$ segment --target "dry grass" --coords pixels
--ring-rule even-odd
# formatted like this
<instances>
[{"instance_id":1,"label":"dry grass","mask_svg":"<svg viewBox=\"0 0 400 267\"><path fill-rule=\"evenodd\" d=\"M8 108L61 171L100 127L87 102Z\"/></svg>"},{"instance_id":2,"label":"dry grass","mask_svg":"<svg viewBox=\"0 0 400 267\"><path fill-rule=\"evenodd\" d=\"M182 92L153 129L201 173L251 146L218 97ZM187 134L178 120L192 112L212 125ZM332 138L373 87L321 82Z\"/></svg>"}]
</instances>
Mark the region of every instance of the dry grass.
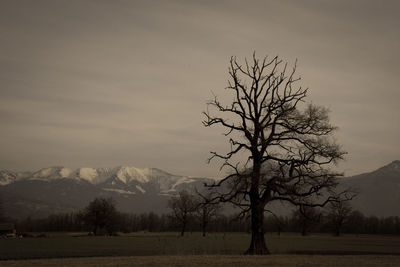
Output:
<instances>
[{"instance_id":1,"label":"dry grass","mask_svg":"<svg viewBox=\"0 0 400 267\"><path fill-rule=\"evenodd\" d=\"M164 266L188 266L192 267L201 266L244 266L248 267L257 266L349 266L353 267L370 266L400 266L400 236L381 236L367 235L363 236L347 235L338 238L323 234L304 237L294 233L286 233L280 236L270 234L266 236L269 248L273 255L265 256L241 256L249 244L249 235L241 233L219 234L211 234L204 239L199 233L189 234L182 238L176 233L137 233L129 235L116 237L73 237L66 233L54 235L50 233L48 238L0 239L0 266Z\"/></svg>"},{"instance_id":2,"label":"dry grass","mask_svg":"<svg viewBox=\"0 0 400 267\"><path fill-rule=\"evenodd\" d=\"M127 266L188 266L192 267L203 266L230 266L228 267L243 266L249 267L256 266L294 266L298 267L303 266L321 266L334 267L349 266L353 267L370 266L400 266L400 256L366 255L352 255L344 256L322 255L297 255L288 254L284 255L254 256L211 255L173 256L144 256L122 257L104 257L82 258L47 259L27 260L18 260L0 261L0 266L100 266L116 266L120 267Z\"/></svg>"},{"instance_id":3,"label":"dry grass","mask_svg":"<svg viewBox=\"0 0 400 267\"><path fill-rule=\"evenodd\" d=\"M240 255L246 250L251 238L246 233L211 234L204 238L198 233L189 234L182 238L176 233L136 233L128 236L110 237L91 237L87 236L73 237L65 234L49 234L49 238L30 238L5 240L0 238L0 260L23 259L54 258L88 257L123 256L150 256L197 255ZM279 236L270 234L266 235L267 243L272 254L339 255L400 255L400 236L379 236L369 235L363 236L347 235L339 237L324 234L312 235L304 237L295 233L286 233Z\"/></svg>"}]
</instances>

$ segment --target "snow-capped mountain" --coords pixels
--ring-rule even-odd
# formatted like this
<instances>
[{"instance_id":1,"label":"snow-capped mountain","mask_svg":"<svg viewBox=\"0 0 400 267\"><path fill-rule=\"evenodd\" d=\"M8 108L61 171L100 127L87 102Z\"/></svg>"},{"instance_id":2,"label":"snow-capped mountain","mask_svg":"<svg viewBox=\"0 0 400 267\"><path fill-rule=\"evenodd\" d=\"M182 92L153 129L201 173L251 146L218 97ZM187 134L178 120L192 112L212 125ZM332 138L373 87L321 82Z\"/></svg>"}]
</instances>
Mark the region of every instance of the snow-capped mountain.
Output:
<instances>
[{"instance_id":1,"label":"snow-capped mountain","mask_svg":"<svg viewBox=\"0 0 400 267\"><path fill-rule=\"evenodd\" d=\"M47 216L52 213L74 211L80 210L96 197L113 197L117 203L117 207L120 211L136 213L147 212L168 213L167 203L171 196L182 190L202 189L204 183L212 183L213 180L205 178L195 178L171 174L156 168L147 168L143 169L130 166L122 166L113 168L80 168L74 170L62 167L44 168L34 172L16 172L0 170L0 201L6 214L11 217L19 218ZM400 216L400 165L400 161L395 161L372 172L346 178L342 178L340 184L345 188L350 187L358 189L359 194L351 203L353 207L366 215L387 216Z\"/></svg>"},{"instance_id":2,"label":"snow-capped mountain","mask_svg":"<svg viewBox=\"0 0 400 267\"><path fill-rule=\"evenodd\" d=\"M5 170L0 170L0 185L6 185L11 183L17 180L16 174L12 172Z\"/></svg>"},{"instance_id":3,"label":"snow-capped mountain","mask_svg":"<svg viewBox=\"0 0 400 267\"><path fill-rule=\"evenodd\" d=\"M9 184L18 180L23 179L27 176L31 174L30 173L24 172L14 172L6 170L0 170L0 186Z\"/></svg>"},{"instance_id":4,"label":"snow-capped mountain","mask_svg":"<svg viewBox=\"0 0 400 267\"><path fill-rule=\"evenodd\" d=\"M159 191L160 194L174 194L181 184L189 184L199 182L199 178L195 178L173 175L156 168L138 168L130 166L121 166L113 168L94 168L84 167L75 170L63 167L56 166L56 167L43 168L34 172L15 172L4 170L0 170L0 185L7 185L15 182L28 181L33 181L35 180L48 182L61 179L76 181L87 182L93 185L106 189L116 188L123 189L133 189L137 193L146 193L146 189L142 188L151 186Z\"/></svg>"},{"instance_id":5,"label":"snow-capped mountain","mask_svg":"<svg viewBox=\"0 0 400 267\"><path fill-rule=\"evenodd\" d=\"M157 168L138 168L130 166L121 166L113 168L92 168L88 167L73 169L57 166L42 169L32 172L14 172L4 170L0 171L0 197L9 216L17 217L47 215L54 212L78 210L84 207L93 199L98 196L111 197L115 199L120 210L128 212L145 212L152 211L161 213L166 212L166 204L169 198L182 190L191 190L203 187L204 182L211 182L211 179L203 178L195 178L170 174Z\"/></svg>"}]
</instances>

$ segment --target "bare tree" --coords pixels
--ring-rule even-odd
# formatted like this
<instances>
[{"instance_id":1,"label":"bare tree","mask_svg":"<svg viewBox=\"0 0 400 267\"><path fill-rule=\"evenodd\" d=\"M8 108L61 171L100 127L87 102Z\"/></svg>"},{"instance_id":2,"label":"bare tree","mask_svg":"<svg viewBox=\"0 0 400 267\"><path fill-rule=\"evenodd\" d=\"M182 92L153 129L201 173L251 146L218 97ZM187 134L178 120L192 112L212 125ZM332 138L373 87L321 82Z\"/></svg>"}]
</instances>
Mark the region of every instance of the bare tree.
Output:
<instances>
[{"instance_id":1,"label":"bare tree","mask_svg":"<svg viewBox=\"0 0 400 267\"><path fill-rule=\"evenodd\" d=\"M301 78L296 77L296 63L291 70L278 57L257 59L254 53L250 61L245 60L244 66L240 64L235 57L231 57L229 71L230 78L227 90L232 94L233 100L227 104L222 103L216 96L208 104L203 123L206 127L218 125L225 129L225 135L229 138L230 150L226 153L211 152L212 156L209 161L216 158L223 161L221 168L231 168L227 176L219 181L209 185L215 191L213 202L230 202L242 208L243 212L251 212L252 239L246 254L268 254L269 252L265 243L263 226L264 212L272 201L284 201L296 205L317 207L322 206L343 196L344 192L332 195L333 189L337 184L336 178L340 173L330 171L330 167L343 157L345 153L333 139L332 134L336 128L329 123L328 110L323 107L304 103L308 90L296 85Z\"/></svg>"},{"instance_id":2,"label":"bare tree","mask_svg":"<svg viewBox=\"0 0 400 267\"><path fill-rule=\"evenodd\" d=\"M0 222L1 222L5 221L5 217L4 213L3 204L1 196L0 197Z\"/></svg>"},{"instance_id":3,"label":"bare tree","mask_svg":"<svg viewBox=\"0 0 400 267\"><path fill-rule=\"evenodd\" d=\"M293 211L292 215L292 219L296 226L299 227L302 236L306 236L310 230L313 226L320 222L321 217L321 213L316 210L316 208L307 206L303 207L300 206L297 210Z\"/></svg>"},{"instance_id":4,"label":"bare tree","mask_svg":"<svg viewBox=\"0 0 400 267\"><path fill-rule=\"evenodd\" d=\"M351 212L352 212L352 208L349 202L350 201L337 201L329 204L328 208L327 219L328 219L330 224L332 225L335 237L336 236L340 236L341 230L344 224L346 224Z\"/></svg>"},{"instance_id":5,"label":"bare tree","mask_svg":"<svg viewBox=\"0 0 400 267\"><path fill-rule=\"evenodd\" d=\"M359 234L360 232L361 234L364 229L365 217L361 212L357 210L353 210L348 216L346 220L346 227L348 232ZM400 231L400 226L399 229Z\"/></svg>"},{"instance_id":6,"label":"bare tree","mask_svg":"<svg viewBox=\"0 0 400 267\"><path fill-rule=\"evenodd\" d=\"M198 205L195 200L194 196L189 193L186 191L180 191L178 196L172 197L168 203L169 208L172 210L174 218L178 221L181 227L181 236L184 236L184 233L192 215L195 211Z\"/></svg>"},{"instance_id":7,"label":"bare tree","mask_svg":"<svg viewBox=\"0 0 400 267\"><path fill-rule=\"evenodd\" d=\"M197 194L200 198L197 205L196 212L200 222L202 230L202 236L205 237L208 224L213 218L217 217L221 209L221 206L210 202L212 196L208 195L205 196L199 193Z\"/></svg>"}]
</instances>

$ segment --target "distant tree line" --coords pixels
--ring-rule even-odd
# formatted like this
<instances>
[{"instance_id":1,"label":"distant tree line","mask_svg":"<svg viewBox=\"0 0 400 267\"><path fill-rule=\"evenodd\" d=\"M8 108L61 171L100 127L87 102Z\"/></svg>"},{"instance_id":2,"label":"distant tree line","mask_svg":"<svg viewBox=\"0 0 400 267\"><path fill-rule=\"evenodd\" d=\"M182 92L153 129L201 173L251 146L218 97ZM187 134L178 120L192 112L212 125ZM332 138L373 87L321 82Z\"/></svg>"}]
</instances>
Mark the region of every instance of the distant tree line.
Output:
<instances>
[{"instance_id":1,"label":"distant tree line","mask_svg":"<svg viewBox=\"0 0 400 267\"><path fill-rule=\"evenodd\" d=\"M400 235L400 217L398 216L381 217L373 216L364 216L360 211L352 211L345 219L345 221L340 228L339 234L337 228L337 222L333 220L329 215L321 215L317 221L308 222L308 227L305 232L303 226L305 225L298 221L304 220L296 216L282 216L276 217L272 216L268 216L264 225L267 232L298 232L304 235L312 233L331 233L336 236L342 234L340 233L363 234L383 234Z\"/></svg>"},{"instance_id":2,"label":"distant tree line","mask_svg":"<svg viewBox=\"0 0 400 267\"><path fill-rule=\"evenodd\" d=\"M152 212L137 214L130 214L117 212L113 220L112 233L121 232L137 232L141 231L150 232L181 232L181 222L170 214L164 214L160 215ZM265 217L264 226L265 232L275 232L278 234L282 232L297 232L301 234L320 233L331 233L336 235L336 227L335 222L329 214L321 214L316 220L312 220L304 223L304 218L300 217L298 213L294 212L291 216L276 216L270 215ZM16 227L18 232L39 232L60 231L93 232L93 226L86 222L82 212L75 213L63 213L51 215L46 218L40 219L27 218L16 222ZM371 216L364 216L360 211L351 211L346 217L340 229L340 233L367 234L385 234L400 235L400 216L383 217ZM218 214L209 221L207 227L207 232L246 232L251 233L250 218L243 218L239 219L236 215L230 215ZM201 217L192 214L187 223L186 232L202 232L203 230ZM99 229L97 234L111 234L105 229ZM302 229L306 223L306 230Z\"/></svg>"}]
</instances>

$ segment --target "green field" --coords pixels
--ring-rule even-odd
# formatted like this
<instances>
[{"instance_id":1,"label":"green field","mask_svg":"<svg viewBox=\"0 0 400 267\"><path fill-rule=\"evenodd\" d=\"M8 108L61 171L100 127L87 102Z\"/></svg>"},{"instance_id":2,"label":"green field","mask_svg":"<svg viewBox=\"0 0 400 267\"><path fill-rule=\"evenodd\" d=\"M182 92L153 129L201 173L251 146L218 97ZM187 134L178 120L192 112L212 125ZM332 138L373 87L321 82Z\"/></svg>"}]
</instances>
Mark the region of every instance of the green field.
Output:
<instances>
[{"instance_id":1,"label":"green field","mask_svg":"<svg viewBox=\"0 0 400 267\"><path fill-rule=\"evenodd\" d=\"M52 258L87 257L114 256L138 256L161 255L241 255L246 249L250 240L250 235L243 233L211 234L204 238L198 233L188 234L182 237L175 233L140 233L111 237L78 236L72 233L48 233L46 238L0 239L0 260L19 259ZM335 237L325 234L312 235L304 237L294 233L285 233L280 236L273 234L266 234L267 244L270 250L274 254L357 255L373 254L378 255L400 255L400 236L350 235Z\"/></svg>"}]
</instances>

